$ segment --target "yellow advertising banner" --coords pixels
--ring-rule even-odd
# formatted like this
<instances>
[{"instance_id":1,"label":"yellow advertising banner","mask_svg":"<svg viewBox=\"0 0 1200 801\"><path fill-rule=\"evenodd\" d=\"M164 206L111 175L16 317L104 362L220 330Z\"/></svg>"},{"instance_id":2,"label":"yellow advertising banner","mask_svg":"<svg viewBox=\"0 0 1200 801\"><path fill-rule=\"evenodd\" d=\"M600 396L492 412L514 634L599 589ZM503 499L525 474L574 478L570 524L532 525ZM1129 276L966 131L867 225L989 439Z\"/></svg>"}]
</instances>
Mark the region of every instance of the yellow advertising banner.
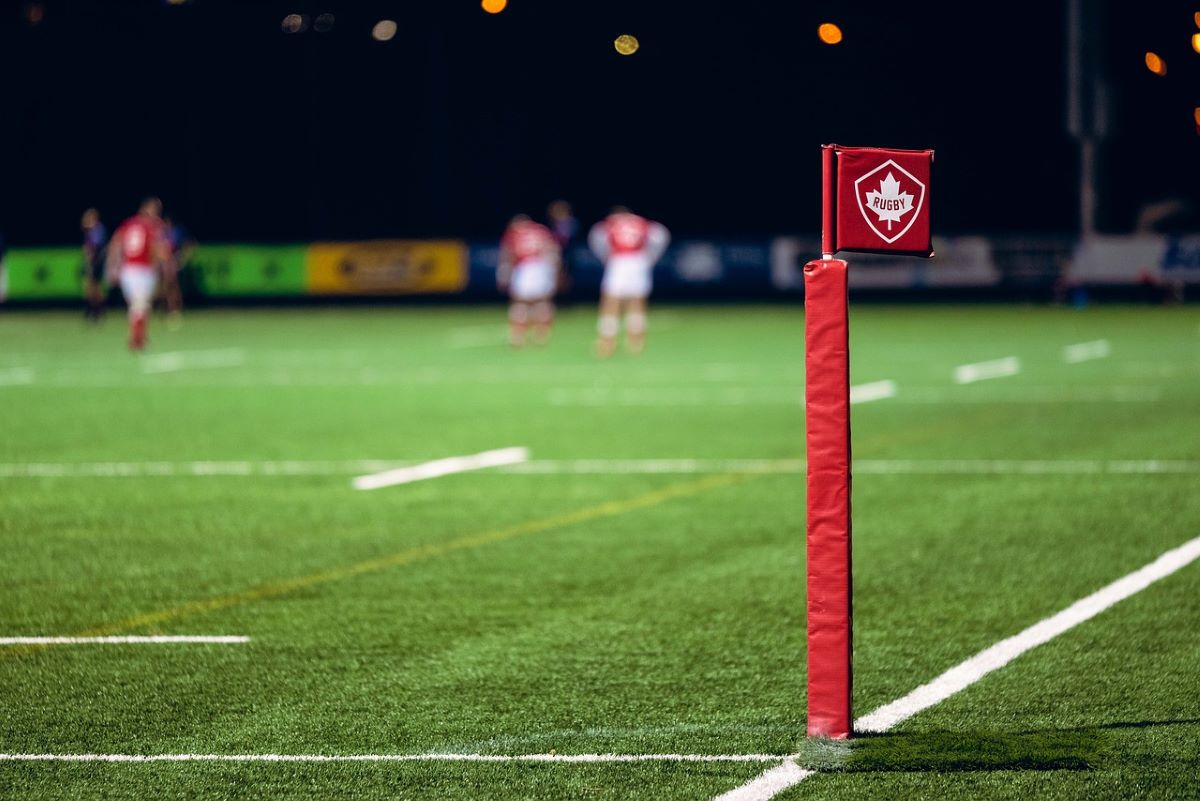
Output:
<instances>
[{"instance_id":1,"label":"yellow advertising banner","mask_svg":"<svg viewBox=\"0 0 1200 801\"><path fill-rule=\"evenodd\" d=\"M468 278L468 248L463 242L449 240L374 240L358 242L335 242L315 243L309 246L306 261L306 292L311 295L393 295L461 292L466 286Z\"/></svg>"}]
</instances>

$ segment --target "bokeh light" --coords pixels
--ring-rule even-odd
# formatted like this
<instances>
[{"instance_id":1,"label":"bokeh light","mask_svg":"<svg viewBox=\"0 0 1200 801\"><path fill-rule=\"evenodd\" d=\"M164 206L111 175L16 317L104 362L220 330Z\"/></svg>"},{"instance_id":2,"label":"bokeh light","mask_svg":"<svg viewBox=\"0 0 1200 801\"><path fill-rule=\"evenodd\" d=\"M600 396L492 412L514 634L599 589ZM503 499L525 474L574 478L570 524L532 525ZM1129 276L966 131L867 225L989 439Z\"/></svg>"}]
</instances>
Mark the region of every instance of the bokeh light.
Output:
<instances>
[{"instance_id":1,"label":"bokeh light","mask_svg":"<svg viewBox=\"0 0 1200 801\"><path fill-rule=\"evenodd\" d=\"M289 14L283 18L281 25L281 29L286 33L294 34L303 32L307 27L307 20L302 14Z\"/></svg>"},{"instance_id":2,"label":"bokeh light","mask_svg":"<svg viewBox=\"0 0 1200 801\"><path fill-rule=\"evenodd\" d=\"M377 41L384 42L391 40L395 35L397 31L397 24L394 20L384 19L376 23L372 30L372 38Z\"/></svg>"},{"instance_id":3,"label":"bokeh light","mask_svg":"<svg viewBox=\"0 0 1200 801\"><path fill-rule=\"evenodd\" d=\"M24 9L25 20L31 25L35 26L39 24L44 20L45 14L45 8L43 4L38 2L31 2L26 5Z\"/></svg>"},{"instance_id":4,"label":"bokeh light","mask_svg":"<svg viewBox=\"0 0 1200 801\"><path fill-rule=\"evenodd\" d=\"M1157 54L1149 50L1145 55L1145 63L1147 68L1156 75L1165 76L1167 69L1165 61Z\"/></svg>"},{"instance_id":5,"label":"bokeh light","mask_svg":"<svg viewBox=\"0 0 1200 801\"><path fill-rule=\"evenodd\" d=\"M1195 52L1200 53L1200 33L1196 33L1192 35L1191 41L1192 47Z\"/></svg>"},{"instance_id":6,"label":"bokeh light","mask_svg":"<svg viewBox=\"0 0 1200 801\"><path fill-rule=\"evenodd\" d=\"M335 21L334 15L330 13L322 13L315 18L313 25L314 32L323 33L329 32L333 28Z\"/></svg>"},{"instance_id":7,"label":"bokeh light","mask_svg":"<svg viewBox=\"0 0 1200 801\"><path fill-rule=\"evenodd\" d=\"M497 14L505 10L507 6L507 0L482 0L481 5L482 9L489 14Z\"/></svg>"},{"instance_id":8,"label":"bokeh light","mask_svg":"<svg viewBox=\"0 0 1200 801\"><path fill-rule=\"evenodd\" d=\"M627 56L631 55L639 49L640 43L636 37L628 34L623 34L614 39L614 47L619 54Z\"/></svg>"},{"instance_id":9,"label":"bokeh light","mask_svg":"<svg viewBox=\"0 0 1200 801\"><path fill-rule=\"evenodd\" d=\"M833 45L839 44L843 39L843 35L842 31L838 25L831 23L822 23L818 28L818 35L821 41L826 44Z\"/></svg>"}]
</instances>

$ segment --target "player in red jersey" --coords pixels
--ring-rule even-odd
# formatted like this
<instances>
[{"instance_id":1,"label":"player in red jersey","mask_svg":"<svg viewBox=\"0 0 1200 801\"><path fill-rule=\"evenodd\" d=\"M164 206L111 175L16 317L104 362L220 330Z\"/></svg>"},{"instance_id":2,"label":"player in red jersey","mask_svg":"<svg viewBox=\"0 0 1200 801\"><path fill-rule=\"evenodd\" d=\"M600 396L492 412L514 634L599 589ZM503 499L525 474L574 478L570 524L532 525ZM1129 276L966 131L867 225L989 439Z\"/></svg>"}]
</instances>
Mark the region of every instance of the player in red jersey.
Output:
<instances>
[{"instance_id":1,"label":"player in red jersey","mask_svg":"<svg viewBox=\"0 0 1200 801\"><path fill-rule=\"evenodd\" d=\"M525 343L527 329L532 325L534 342L544 345L550 338L554 317L553 299L558 286L561 263L561 250L550 230L524 215L517 215L512 219L501 240L498 270L498 285L510 297L509 316L510 344L518 348Z\"/></svg>"},{"instance_id":2,"label":"player in red jersey","mask_svg":"<svg viewBox=\"0 0 1200 801\"><path fill-rule=\"evenodd\" d=\"M153 299L159 272L168 257L161 214L161 202L156 198L149 198L142 203L137 214L124 222L112 235L107 256L107 272L110 283L119 281L129 309L129 347L138 352L145 347L147 321Z\"/></svg>"},{"instance_id":3,"label":"player in red jersey","mask_svg":"<svg viewBox=\"0 0 1200 801\"><path fill-rule=\"evenodd\" d=\"M615 207L608 217L593 226L589 234L589 246L605 266L602 280L596 351L599 356L608 357L614 352L620 327L620 315L624 314L627 350L636 354L644 348L646 329L646 304L652 285L652 269L669 243L670 235L665 226L632 213L622 207Z\"/></svg>"}]
</instances>

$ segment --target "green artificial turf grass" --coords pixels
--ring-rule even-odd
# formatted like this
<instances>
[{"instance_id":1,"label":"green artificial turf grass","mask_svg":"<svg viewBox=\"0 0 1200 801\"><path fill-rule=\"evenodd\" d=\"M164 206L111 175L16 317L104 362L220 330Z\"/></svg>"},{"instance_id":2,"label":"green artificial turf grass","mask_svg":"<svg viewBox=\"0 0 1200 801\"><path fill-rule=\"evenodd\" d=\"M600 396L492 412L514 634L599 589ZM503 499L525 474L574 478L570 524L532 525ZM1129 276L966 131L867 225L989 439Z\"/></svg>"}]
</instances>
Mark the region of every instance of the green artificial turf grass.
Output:
<instances>
[{"instance_id":1,"label":"green artificial turf grass","mask_svg":"<svg viewBox=\"0 0 1200 801\"><path fill-rule=\"evenodd\" d=\"M237 646L63 647L0 657L0 751L372 753L455 752L785 753L804 747L803 476L761 475L651 505L136 628L127 633L247 633L253 642ZM797 307L669 308L652 317L651 348L640 358L591 359L591 310L567 313L551 347L510 353L497 309L331 309L197 313L179 333L152 327L154 353L240 349L236 364L146 373L143 360L122 351L119 320L90 331L63 314L0 316L0 370L32 369L33 384L1 386L0 462L425 459L526 444L537 458L795 458L803 455L802 315ZM0 479L0 541L5 545L1 635L72 633L160 610L702 480L689 475L524 475L487 471L361 494L348 489L351 475ZM856 711L867 712L1200 533L1196 475L883 475L864 472L855 478ZM1200 316L1192 309L854 308L853 381L896 380L898 397L854 407L855 455L863 459L1200 459L1190 427L1200 409ZM848 751L786 797L1195 796L1197 571L1192 565L885 735L856 740ZM704 798L742 783L766 765L0 765L0 794L15 797L191 797ZM957 364L1012 355L1022 359L1020 375L959 387L950 380ZM1105 337L1109 358L1065 366L1061 347Z\"/></svg>"}]
</instances>

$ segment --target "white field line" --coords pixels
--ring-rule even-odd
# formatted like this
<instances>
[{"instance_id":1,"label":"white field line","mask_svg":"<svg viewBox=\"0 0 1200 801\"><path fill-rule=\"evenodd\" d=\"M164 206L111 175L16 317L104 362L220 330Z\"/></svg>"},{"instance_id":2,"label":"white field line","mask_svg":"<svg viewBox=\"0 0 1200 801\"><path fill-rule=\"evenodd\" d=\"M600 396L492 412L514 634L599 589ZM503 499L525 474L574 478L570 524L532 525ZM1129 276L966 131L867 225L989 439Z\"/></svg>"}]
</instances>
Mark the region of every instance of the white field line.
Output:
<instances>
[{"instance_id":1,"label":"white field line","mask_svg":"<svg viewBox=\"0 0 1200 801\"><path fill-rule=\"evenodd\" d=\"M1068 404L1089 403L1150 403L1162 400L1163 392L1160 387L1143 385L1123 384L1117 385L1082 387L1045 386L993 387L966 394L935 387L907 387L897 402L917 404L961 404L1058 403Z\"/></svg>"},{"instance_id":2,"label":"white field line","mask_svg":"<svg viewBox=\"0 0 1200 801\"><path fill-rule=\"evenodd\" d=\"M509 465L526 461L529 457L529 449L524 447L510 447L464 456L455 456L414 465L356 477L352 483L356 490L371 490L444 476L451 474Z\"/></svg>"},{"instance_id":3,"label":"white field line","mask_svg":"<svg viewBox=\"0 0 1200 801\"><path fill-rule=\"evenodd\" d=\"M889 380L883 380L850 387L849 395L851 405L891 398L897 396L897 386L895 381Z\"/></svg>"},{"instance_id":4,"label":"white field line","mask_svg":"<svg viewBox=\"0 0 1200 801\"><path fill-rule=\"evenodd\" d=\"M803 386L785 387L769 385L748 385L744 386L710 387L692 386L559 388L550 390L546 398L552 406L578 406L601 407L618 406L641 407L678 407L689 406L708 407L774 405L803 406ZM897 396L897 384L890 380L883 380L850 387L850 404L858 404L890 398ZM725 371L708 369L703 376L706 381L724 381L736 377Z\"/></svg>"},{"instance_id":5,"label":"white field line","mask_svg":"<svg viewBox=\"0 0 1200 801\"><path fill-rule=\"evenodd\" d=\"M555 407L691 407L804 406L804 387L798 383L792 388L771 385L711 387L691 386L555 388L547 391L546 402ZM902 393L896 385L889 394L884 381L851 388L851 404L894 397L896 403L927 405L1045 403L1064 404L1100 403L1150 403L1163 400L1161 387L1129 384L1080 387L1044 386L989 387L986 391L963 393L944 387L906 385ZM971 378L970 384L984 378Z\"/></svg>"},{"instance_id":6,"label":"white field line","mask_svg":"<svg viewBox=\"0 0 1200 801\"><path fill-rule=\"evenodd\" d=\"M23 367L8 368L0 369L0 386L17 385L30 384L34 382L34 372L31 368Z\"/></svg>"},{"instance_id":7,"label":"white field line","mask_svg":"<svg viewBox=\"0 0 1200 801\"><path fill-rule=\"evenodd\" d=\"M795 757L789 757L780 764L765 771L741 786L715 797L714 801L763 801L774 797L785 790L799 783L816 772L799 767Z\"/></svg>"},{"instance_id":8,"label":"white field line","mask_svg":"<svg viewBox=\"0 0 1200 801\"><path fill-rule=\"evenodd\" d=\"M383 470L414 464L410 461L368 459L364 460L329 461L286 460L280 461L201 461L179 462L155 461L139 462L49 463L0 463L0 477L30 477L34 478L73 477L117 477L183 476L188 477L231 476L310 476L343 475Z\"/></svg>"},{"instance_id":9,"label":"white field line","mask_svg":"<svg viewBox=\"0 0 1200 801\"><path fill-rule=\"evenodd\" d=\"M783 757L776 754L566 754L550 753L510 755L504 754L429 753L417 754L355 754L345 755L323 754L132 754L97 753L62 754L44 753L0 753L0 761L15 762L93 762L126 763L183 762L286 763L390 762L571 763L641 763L645 762L746 763L775 762Z\"/></svg>"},{"instance_id":10,"label":"white field line","mask_svg":"<svg viewBox=\"0 0 1200 801\"><path fill-rule=\"evenodd\" d=\"M230 349L183 351L148 355L142 358L142 369L144 373L152 374L170 372L186 369L227 367L241 365L245 360L245 351L239 348L228 348Z\"/></svg>"},{"instance_id":11,"label":"white field line","mask_svg":"<svg viewBox=\"0 0 1200 801\"><path fill-rule=\"evenodd\" d=\"M577 407L729 407L779 405L800 407L803 403L803 388L800 384L792 388L772 385L756 385L718 387L678 385L680 386L555 388L547 392L547 402L552 406Z\"/></svg>"},{"instance_id":12,"label":"white field line","mask_svg":"<svg viewBox=\"0 0 1200 801\"><path fill-rule=\"evenodd\" d=\"M0 478L132 478L155 477L274 477L339 476L411 468L417 463L403 460L372 459L336 461L239 461L48 463L0 463ZM1129 460L1064 459L1060 460L975 459L945 460L910 460L860 459L853 462L853 472L860 475L1036 475L1043 474L1077 475L1200 474L1200 460L1147 459ZM496 472L518 475L607 475L745 473L803 473L807 467L804 459L721 459L663 458L655 459L600 459L534 460L501 465Z\"/></svg>"},{"instance_id":13,"label":"white field line","mask_svg":"<svg viewBox=\"0 0 1200 801\"><path fill-rule=\"evenodd\" d=\"M1161 555L1152 562L1079 600L1057 613L980 652L902 697L855 720L854 729L859 732L883 732L963 690L1032 649L1089 620L1119 602L1130 597L1200 558L1200 537L1196 537ZM717 797L717 801L765 801L803 780L814 772L799 769L794 755L783 763L730 792ZM765 781L774 772L775 780Z\"/></svg>"},{"instance_id":14,"label":"white field line","mask_svg":"<svg viewBox=\"0 0 1200 801\"><path fill-rule=\"evenodd\" d=\"M858 460L853 463L853 472L860 474L896 474L961 475L982 474L991 475L1024 474L1028 475L1045 474L1075 475L1082 474L1183 474L1200 472L1200 460L1090 460L1086 459L1046 460L985 460Z\"/></svg>"},{"instance_id":15,"label":"white field line","mask_svg":"<svg viewBox=\"0 0 1200 801\"><path fill-rule=\"evenodd\" d=\"M711 459L666 458L662 459L604 459L538 460L503 468L498 472L531 475L580 474L617 475L640 474L762 473L803 473L806 466L805 459Z\"/></svg>"},{"instance_id":16,"label":"white field line","mask_svg":"<svg viewBox=\"0 0 1200 801\"><path fill-rule=\"evenodd\" d=\"M982 362L961 365L955 368L953 377L956 384L968 384L983 380L991 379L1015 375L1020 372L1020 360L1014 356Z\"/></svg>"},{"instance_id":17,"label":"white field line","mask_svg":"<svg viewBox=\"0 0 1200 801\"><path fill-rule=\"evenodd\" d=\"M1110 344L1106 339L1092 341L1070 345L1064 347L1062 355L1063 361L1069 364L1073 364L1106 357L1110 355Z\"/></svg>"},{"instance_id":18,"label":"white field line","mask_svg":"<svg viewBox=\"0 0 1200 801\"><path fill-rule=\"evenodd\" d=\"M240 348L214 351L186 351L146 355L142 361L147 375L163 372L183 372L170 386L260 387L460 385L494 384L499 385L560 384L578 382L588 389L598 382L595 365L557 365L552 368L533 365L495 365L462 367L399 365L383 356L374 361L352 362L315 358L304 351L296 351L296 363L271 354L276 351L252 351L258 363L256 370L224 373L211 371L186 372L189 367L236 367L235 350L245 354ZM711 363L685 366L630 367L622 370L624 383L636 385L677 384L688 381L727 383L766 381L772 388L779 382L801 384L802 370L758 364ZM37 383L66 387L129 387L131 377L103 369L76 369L59 362L54 368L38 371Z\"/></svg>"},{"instance_id":19,"label":"white field line","mask_svg":"<svg viewBox=\"0 0 1200 801\"><path fill-rule=\"evenodd\" d=\"M250 638L246 636L206 635L156 635L152 636L107 636L85 637L54 636L0 637L0 645L64 645L97 644L185 644L189 643L210 644L238 644L250 642Z\"/></svg>"}]
</instances>

